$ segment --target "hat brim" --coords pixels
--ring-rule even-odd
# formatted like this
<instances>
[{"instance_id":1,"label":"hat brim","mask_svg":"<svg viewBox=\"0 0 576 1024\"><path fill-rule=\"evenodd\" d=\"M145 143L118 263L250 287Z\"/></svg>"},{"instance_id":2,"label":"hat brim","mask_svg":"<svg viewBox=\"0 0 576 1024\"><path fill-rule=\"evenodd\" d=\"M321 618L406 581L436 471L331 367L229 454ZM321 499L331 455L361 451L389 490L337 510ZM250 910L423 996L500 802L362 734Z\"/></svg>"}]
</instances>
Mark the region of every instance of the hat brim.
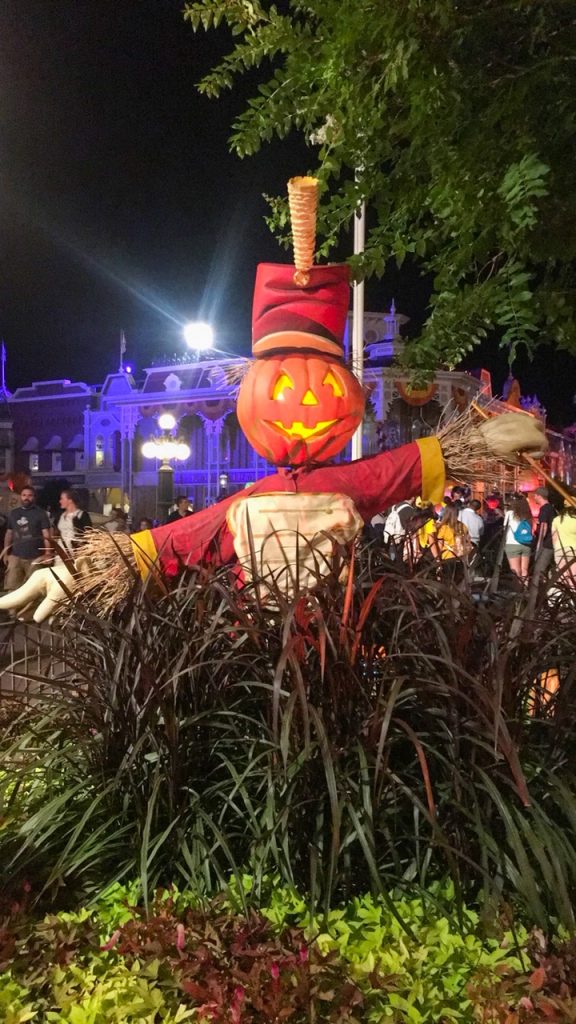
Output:
<instances>
[{"instance_id":1,"label":"hat brim","mask_svg":"<svg viewBox=\"0 0 576 1024\"><path fill-rule=\"evenodd\" d=\"M306 349L334 356L341 359L344 355L342 346L337 342L323 336L300 331L280 331L266 336L252 343L252 353L256 357L278 351L289 349L301 350Z\"/></svg>"}]
</instances>

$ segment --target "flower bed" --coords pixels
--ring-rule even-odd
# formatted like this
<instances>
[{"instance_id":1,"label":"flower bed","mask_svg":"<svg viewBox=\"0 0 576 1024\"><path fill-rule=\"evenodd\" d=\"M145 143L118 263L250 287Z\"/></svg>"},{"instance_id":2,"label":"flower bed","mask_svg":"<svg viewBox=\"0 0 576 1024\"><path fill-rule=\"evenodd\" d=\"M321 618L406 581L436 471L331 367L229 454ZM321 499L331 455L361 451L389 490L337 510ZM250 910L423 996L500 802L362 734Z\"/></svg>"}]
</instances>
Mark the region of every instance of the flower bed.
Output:
<instances>
[{"instance_id":1,"label":"flower bed","mask_svg":"<svg viewBox=\"0 0 576 1024\"><path fill-rule=\"evenodd\" d=\"M319 920L311 919L303 900L284 890L276 890L262 913L237 911L237 895L201 906L191 896L174 891L158 893L148 913L131 905L131 896L117 886L92 910L48 915L39 920L27 915L25 904L13 906L0 931L0 1018L4 1024L137 1024L171 1024L191 1020L230 1024L270 1024L277 1021L309 1022L403 1022L417 1024L487 1021L513 1024L571 1020L576 1008L576 945L567 943L552 957L523 932L484 936L477 914L467 909L460 924L421 899L356 899Z\"/></svg>"}]
</instances>

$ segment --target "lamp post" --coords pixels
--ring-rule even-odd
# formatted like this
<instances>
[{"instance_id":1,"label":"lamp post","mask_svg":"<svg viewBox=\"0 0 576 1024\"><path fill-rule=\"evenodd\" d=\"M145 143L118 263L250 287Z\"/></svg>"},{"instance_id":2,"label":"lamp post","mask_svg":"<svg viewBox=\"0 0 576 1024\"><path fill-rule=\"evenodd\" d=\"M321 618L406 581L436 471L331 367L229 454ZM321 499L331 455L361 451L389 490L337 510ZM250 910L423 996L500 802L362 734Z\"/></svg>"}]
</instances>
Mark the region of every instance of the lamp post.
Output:
<instances>
[{"instance_id":1,"label":"lamp post","mask_svg":"<svg viewBox=\"0 0 576 1024\"><path fill-rule=\"evenodd\" d=\"M188 348L192 351L194 360L199 361L202 355L212 351L214 344L214 332L212 327L209 323L202 321L192 321L183 326L183 337ZM206 499L209 503L211 496L211 480L213 436L214 425L202 417L204 424L204 430L207 442L207 455L205 467L206 473ZM219 473L219 459L217 459L217 467L216 474L217 480ZM216 438L217 451L219 451L220 438Z\"/></svg>"},{"instance_id":2,"label":"lamp post","mask_svg":"<svg viewBox=\"0 0 576 1024\"><path fill-rule=\"evenodd\" d=\"M364 359L363 346L364 316L364 280L354 283L353 290L353 326L352 333L353 371L358 380L362 383ZM358 255L364 253L365 241L366 207L365 202L361 201L354 215L354 254ZM351 452L353 460L362 458L363 422L361 422L352 438L352 445Z\"/></svg>"},{"instance_id":3,"label":"lamp post","mask_svg":"<svg viewBox=\"0 0 576 1024\"><path fill-rule=\"evenodd\" d=\"M158 419L158 425L162 433L142 444L142 453L145 458L153 458L160 462L158 469L157 490L157 512L162 520L166 517L170 507L173 503L174 495L174 470L172 462L185 461L190 457L190 448L186 443L174 438L172 432L177 423L172 413L162 413Z\"/></svg>"},{"instance_id":4,"label":"lamp post","mask_svg":"<svg viewBox=\"0 0 576 1024\"><path fill-rule=\"evenodd\" d=\"M226 497L228 493L229 481L229 476L227 472L221 472L219 475L219 497L221 498Z\"/></svg>"}]
</instances>

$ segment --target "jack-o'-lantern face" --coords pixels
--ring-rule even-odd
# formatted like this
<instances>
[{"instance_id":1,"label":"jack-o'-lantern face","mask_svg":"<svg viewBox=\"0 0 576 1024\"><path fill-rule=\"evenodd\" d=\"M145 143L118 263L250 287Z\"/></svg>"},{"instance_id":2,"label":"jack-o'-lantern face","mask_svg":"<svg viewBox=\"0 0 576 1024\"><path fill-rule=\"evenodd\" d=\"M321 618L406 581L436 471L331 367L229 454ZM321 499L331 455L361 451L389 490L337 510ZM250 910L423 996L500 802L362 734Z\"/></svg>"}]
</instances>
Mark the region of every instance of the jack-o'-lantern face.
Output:
<instances>
[{"instance_id":1,"label":"jack-o'-lantern face","mask_svg":"<svg viewBox=\"0 0 576 1024\"><path fill-rule=\"evenodd\" d=\"M299 354L285 356L275 355L257 360L251 367L241 385L237 405L238 418L245 435L257 452L271 462L281 465L298 465L311 461L325 461L339 452L351 438L362 419L364 408L364 394L358 381L345 366L328 356Z\"/></svg>"}]
</instances>

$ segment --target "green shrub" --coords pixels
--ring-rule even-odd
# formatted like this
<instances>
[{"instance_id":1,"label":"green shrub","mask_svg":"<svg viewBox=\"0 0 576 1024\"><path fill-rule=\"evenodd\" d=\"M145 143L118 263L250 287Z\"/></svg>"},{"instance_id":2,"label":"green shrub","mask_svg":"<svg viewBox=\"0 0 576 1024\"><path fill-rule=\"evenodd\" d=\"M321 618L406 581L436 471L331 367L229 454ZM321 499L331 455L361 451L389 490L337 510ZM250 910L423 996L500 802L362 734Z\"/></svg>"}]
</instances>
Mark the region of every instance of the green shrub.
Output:
<instances>
[{"instance_id":1,"label":"green shrub","mask_svg":"<svg viewBox=\"0 0 576 1024\"><path fill-rule=\"evenodd\" d=\"M125 964L101 965L96 961L88 966L80 966L73 963L64 968L54 968L51 978L51 999L58 1007L57 1011L47 1010L45 1020L51 1024L120 1024L131 1023L154 1024L161 1021L165 1024L177 1024L197 1016L195 1011L180 1004L174 1011L168 1006L162 990L156 983L156 965L152 964L143 969L136 960L129 969Z\"/></svg>"},{"instance_id":2,"label":"green shrub","mask_svg":"<svg viewBox=\"0 0 576 1024\"><path fill-rule=\"evenodd\" d=\"M474 1004L467 991L472 979L478 975L476 1002L481 1004L486 988L494 983L503 967L510 973L523 971L526 962L515 950L525 945L527 936L522 929L515 934L500 932L496 938L483 935L482 924L477 912L464 907L459 922L452 892L448 889L442 892L431 892L427 898L397 898L392 903L371 897L355 898L343 908L333 909L319 922L311 918L302 899L276 891L264 913L279 927L287 920L297 920L323 953L335 951L349 964L364 991L369 991L366 1021L394 1019L394 1011L401 1011L399 1019L421 1024L433 1024L437 1021L465 1021L473 1018ZM453 918L445 917L439 906L452 907ZM373 980L389 979L381 991Z\"/></svg>"},{"instance_id":3,"label":"green shrub","mask_svg":"<svg viewBox=\"0 0 576 1024\"><path fill-rule=\"evenodd\" d=\"M24 1024L28 1021L33 1021L36 1015L36 1011L33 1004L30 1000L28 991L13 979L11 973L0 973L0 1020L5 1024Z\"/></svg>"}]
</instances>

